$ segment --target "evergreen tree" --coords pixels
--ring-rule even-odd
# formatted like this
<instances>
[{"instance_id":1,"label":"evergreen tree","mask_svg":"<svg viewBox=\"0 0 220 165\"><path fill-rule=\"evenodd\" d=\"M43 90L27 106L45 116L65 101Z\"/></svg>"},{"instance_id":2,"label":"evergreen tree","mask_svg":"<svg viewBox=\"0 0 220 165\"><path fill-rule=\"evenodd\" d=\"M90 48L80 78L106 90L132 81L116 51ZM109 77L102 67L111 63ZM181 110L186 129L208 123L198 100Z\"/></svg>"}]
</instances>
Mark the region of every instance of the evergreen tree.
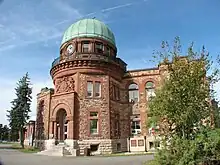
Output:
<instances>
[{"instance_id":1,"label":"evergreen tree","mask_svg":"<svg viewBox=\"0 0 220 165\"><path fill-rule=\"evenodd\" d=\"M2 139L3 129L3 125L1 123L0 125L0 142Z\"/></svg>"},{"instance_id":2,"label":"evergreen tree","mask_svg":"<svg viewBox=\"0 0 220 165\"><path fill-rule=\"evenodd\" d=\"M10 139L9 140L10 130L7 125L4 125L4 127L1 123L0 126L0 141L9 141Z\"/></svg>"},{"instance_id":3,"label":"evergreen tree","mask_svg":"<svg viewBox=\"0 0 220 165\"><path fill-rule=\"evenodd\" d=\"M32 88L30 86L30 79L28 75L28 73L26 73L25 76L24 76L18 81L17 86L15 89L16 93L16 99L15 99L10 103L12 103L12 107L10 111L8 111L9 115L8 113L9 124L11 128L11 134L17 137L16 132L19 132L20 143L23 149L24 147L24 127L26 123L27 125L27 120L30 118L29 113L30 111L31 113L30 106L32 97L31 96L32 92Z\"/></svg>"},{"instance_id":4,"label":"evergreen tree","mask_svg":"<svg viewBox=\"0 0 220 165\"><path fill-rule=\"evenodd\" d=\"M2 140L5 141L9 141L9 129L7 125L3 125L5 126L2 128Z\"/></svg>"}]
</instances>

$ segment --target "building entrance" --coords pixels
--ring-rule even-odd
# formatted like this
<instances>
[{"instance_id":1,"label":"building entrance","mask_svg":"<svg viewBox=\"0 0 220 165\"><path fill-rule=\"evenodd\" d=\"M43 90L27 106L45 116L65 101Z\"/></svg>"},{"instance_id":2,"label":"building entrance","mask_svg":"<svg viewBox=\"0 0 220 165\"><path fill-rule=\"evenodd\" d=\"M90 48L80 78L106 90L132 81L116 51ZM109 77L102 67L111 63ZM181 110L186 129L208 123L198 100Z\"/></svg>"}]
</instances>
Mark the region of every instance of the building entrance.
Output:
<instances>
[{"instance_id":1,"label":"building entrance","mask_svg":"<svg viewBox=\"0 0 220 165\"><path fill-rule=\"evenodd\" d=\"M65 110L64 109L60 109L57 113L56 124L57 122L57 128L55 134L56 140L60 142L62 142L66 139L68 138L68 121L66 119L67 114Z\"/></svg>"}]
</instances>

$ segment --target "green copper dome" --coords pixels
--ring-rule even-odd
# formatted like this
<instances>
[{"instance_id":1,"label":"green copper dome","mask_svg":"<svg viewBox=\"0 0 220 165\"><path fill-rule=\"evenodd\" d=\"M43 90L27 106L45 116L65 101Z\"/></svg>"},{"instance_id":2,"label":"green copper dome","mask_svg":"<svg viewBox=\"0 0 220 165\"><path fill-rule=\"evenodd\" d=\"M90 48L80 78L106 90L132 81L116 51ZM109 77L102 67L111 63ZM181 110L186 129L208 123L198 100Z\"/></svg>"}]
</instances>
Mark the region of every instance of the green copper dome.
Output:
<instances>
[{"instance_id":1,"label":"green copper dome","mask_svg":"<svg viewBox=\"0 0 220 165\"><path fill-rule=\"evenodd\" d=\"M71 25L65 32L63 36L62 43L60 44L62 44L74 38L91 37L97 37L108 41L114 45L115 47L115 39L114 35L108 27L102 22L98 20L94 19L82 19Z\"/></svg>"}]
</instances>

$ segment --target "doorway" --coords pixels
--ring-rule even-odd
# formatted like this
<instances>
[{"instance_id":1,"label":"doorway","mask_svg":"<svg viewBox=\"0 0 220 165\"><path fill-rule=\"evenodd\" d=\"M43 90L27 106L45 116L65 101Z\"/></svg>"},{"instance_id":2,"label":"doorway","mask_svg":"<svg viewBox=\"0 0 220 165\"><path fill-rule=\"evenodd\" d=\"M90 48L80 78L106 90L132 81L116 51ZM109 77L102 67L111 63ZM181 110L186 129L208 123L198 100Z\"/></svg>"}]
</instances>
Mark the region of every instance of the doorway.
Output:
<instances>
[{"instance_id":1,"label":"doorway","mask_svg":"<svg viewBox=\"0 0 220 165\"><path fill-rule=\"evenodd\" d=\"M67 114L65 110L64 109L60 109L57 113L56 124L57 122L56 134L56 138L58 142L64 142L64 139L65 141L68 137L68 121L66 120Z\"/></svg>"}]
</instances>

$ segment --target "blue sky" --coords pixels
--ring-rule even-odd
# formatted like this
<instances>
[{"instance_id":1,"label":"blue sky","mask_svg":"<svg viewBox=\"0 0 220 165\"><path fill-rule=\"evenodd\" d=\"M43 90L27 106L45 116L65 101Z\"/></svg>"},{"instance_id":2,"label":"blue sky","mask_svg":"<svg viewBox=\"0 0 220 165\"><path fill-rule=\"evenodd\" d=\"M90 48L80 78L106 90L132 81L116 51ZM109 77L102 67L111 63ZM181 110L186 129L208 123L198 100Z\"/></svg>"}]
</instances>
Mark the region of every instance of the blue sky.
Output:
<instances>
[{"instance_id":1,"label":"blue sky","mask_svg":"<svg viewBox=\"0 0 220 165\"><path fill-rule=\"evenodd\" d=\"M219 20L220 12L219 8L220 4L220 0L137 0L113 0L109 1L97 0L21 0L5 0L0 5L0 107L0 123L7 123L5 115L5 110L10 109L10 102L14 97L14 88L17 80L23 76L28 71L30 75L33 86L33 98L32 111L31 115L35 116L36 106L36 95L42 87L47 86L51 87L52 83L50 77L49 72L52 60L59 56L59 48L62 38L63 32L73 23L77 20L84 17L95 17L108 25L115 35L118 49L118 56L127 62L129 69L145 68L154 66L149 61L152 57L153 50L158 49L162 40L172 41L175 36L180 36L183 47L187 47L193 40L196 45L195 49L199 50L204 44L214 58L220 53L220 24ZM219 83L215 89L220 88Z\"/></svg>"}]
</instances>

